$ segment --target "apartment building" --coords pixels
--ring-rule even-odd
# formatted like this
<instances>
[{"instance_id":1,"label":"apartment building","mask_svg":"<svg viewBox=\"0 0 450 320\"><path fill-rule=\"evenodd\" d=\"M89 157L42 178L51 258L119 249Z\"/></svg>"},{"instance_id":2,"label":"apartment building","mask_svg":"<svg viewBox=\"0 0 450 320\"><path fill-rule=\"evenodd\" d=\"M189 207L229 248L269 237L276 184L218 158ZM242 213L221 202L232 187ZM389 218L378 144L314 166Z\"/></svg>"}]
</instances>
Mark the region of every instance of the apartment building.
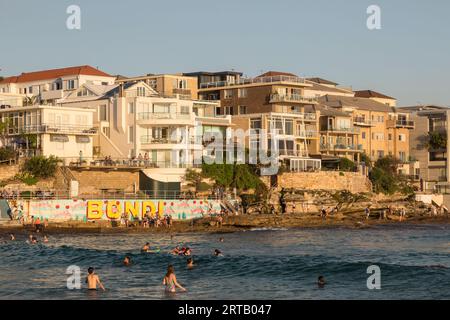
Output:
<instances>
[{"instance_id":1,"label":"apartment building","mask_svg":"<svg viewBox=\"0 0 450 320\"><path fill-rule=\"evenodd\" d=\"M149 75L127 78L117 79L115 83L132 83L140 81L144 82L161 95L165 97L173 97L178 96L183 99L197 99L198 95L197 91L198 87L197 78L192 76L188 76L183 74L160 74L156 75L152 74L147 74Z\"/></svg>"},{"instance_id":2,"label":"apartment building","mask_svg":"<svg viewBox=\"0 0 450 320\"><path fill-rule=\"evenodd\" d=\"M93 124L93 111L80 108L63 108L55 106L34 104L28 105L24 102L24 95L15 95L10 93L6 94L0 93L0 122L8 124L0 142L2 146L11 146L22 156L40 155L51 156L56 156L68 163L79 160L80 156L88 158L92 157L92 152L93 138L96 134L96 129Z\"/></svg>"},{"instance_id":3,"label":"apartment building","mask_svg":"<svg viewBox=\"0 0 450 320\"><path fill-rule=\"evenodd\" d=\"M431 105L424 106L420 106L400 107L405 112L409 112L411 118L415 124L415 130L412 131L410 137L410 152L412 157L417 160L417 164L414 169L414 173L420 180L420 187L422 191L429 191L443 193L448 193L450 190L450 169L448 160L449 138L450 108Z\"/></svg>"},{"instance_id":4,"label":"apartment building","mask_svg":"<svg viewBox=\"0 0 450 320\"><path fill-rule=\"evenodd\" d=\"M397 108L391 106L387 103L383 103L371 98L348 97L344 96L327 95L320 98L319 101L326 106L351 114L352 130L356 137L354 146L361 152L366 154L374 161L388 155L398 158L401 162L406 163L410 161L409 144L409 136L411 131L415 128L414 121L410 119L409 113ZM406 167L398 170L406 170Z\"/></svg>"},{"instance_id":5,"label":"apartment building","mask_svg":"<svg viewBox=\"0 0 450 320\"><path fill-rule=\"evenodd\" d=\"M254 78L243 78L241 73L232 71L216 73L205 72L189 73L199 78L199 98L205 100L221 101L216 108L215 115L231 115L233 123L236 127L250 133L246 139L246 146L250 148L259 148L270 152L274 146L278 151L281 159L292 170L319 170L321 163L319 159L313 159L309 154L319 154L319 150L316 142L319 138L318 129L318 114L315 107L318 103L316 97L305 97L304 92L305 88L312 87L305 79L289 73L271 71ZM262 131L266 131L267 135L260 135ZM273 142L278 139L278 146ZM212 79L220 81L207 82Z\"/></svg>"},{"instance_id":6,"label":"apartment building","mask_svg":"<svg viewBox=\"0 0 450 320\"><path fill-rule=\"evenodd\" d=\"M30 98L33 97L32 102L37 104L46 105L55 105L58 99L62 98L85 83L96 85L109 85L114 84L115 77L93 67L87 65L80 66L23 73L17 76L13 76L5 78L0 82L0 93L19 94L23 94Z\"/></svg>"}]
</instances>

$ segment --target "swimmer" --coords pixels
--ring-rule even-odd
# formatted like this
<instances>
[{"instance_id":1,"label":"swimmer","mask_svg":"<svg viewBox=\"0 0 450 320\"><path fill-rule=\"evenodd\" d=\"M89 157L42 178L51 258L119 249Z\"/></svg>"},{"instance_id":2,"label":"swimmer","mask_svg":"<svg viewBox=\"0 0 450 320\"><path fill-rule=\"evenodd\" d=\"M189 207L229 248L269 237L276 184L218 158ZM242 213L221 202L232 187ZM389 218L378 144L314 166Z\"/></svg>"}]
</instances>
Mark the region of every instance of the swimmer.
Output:
<instances>
[{"instance_id":1,"label":"swimmer","mask_svg":"<svg viewBox=\"0 0 450 320\"><path fill-rule=\"evenodd\" d=\"M141 252L149 252L150 250L150 243L147 242L143 247L142 246Z\"/></svg>"},{"instance_id":2,"label":"swimmer","mask_svg":"<svg viewBox=\"0 0 450 320\"><path fill-rule=\"evenodd\" d=\"M170 253L175 255L179 255L181 252L181 248L180 250L179 246L176 246Z\"/></svg>"},{"instance_id":3,"label":"swimmer","mask_svg":"<svg viewBox=\"0 0 450 320\"><path fill-rule=\"evenodd\" d=\"M48 243L49 241L48 237L46 236L48 235L44 235L43 237L43 241L44 243Z\"/></svg>"},{"instance_id":4,"label":"swimmer","mask_svg":"<svg viewBox=\"0 0 450 320\"><path fill-rule=\"evenodd\" d=\"M88 284L88 290L97 290L97 285L104 291L106 291L98 276L94 273L94 269L93 267L89 267L88 270L88 275L86 279L86 283Z\"/></svg>"},{"instance_id":5,"label":"swimmer","mask_svg":"<svg viewBox=\"0 0 450 320\"><path fill-rule=\"evenodd\" d=\"M325 284L326 284L325 280L323 276L319 276L318 279L318 287L320 288L324 288Z\"/></svg>"},{"instance_id":6,"label":"swimmer","mask_svg":"<svg viewBox=\"0 0 450 320\"><path fill-rule=\"evenodd\" d=\"M187 266L190 270L191 269L195 266L193 262L193 259L192 258L188 258L187 261Z\"/></svg>"},{"instance_id":7,"label":"swimmer","mask_svg":"<svg viewBox=\"0 0 450 320\"><path fill-rule=\"evenodd\" d=\"M223 256L223 255L219 249L215 249L214 254L214 256Z\"/></svg>"},{"instance_id":8,"label":"swimmer","mask_svg":"<svg viewBox=\"0 0 450 320\"><path fill-rule=\"evenodd\" d=\"M180 288L183 291L188 291L178 283L176 277L174 273L174 269L172 265L169 265L167 271L167 272L163 280L163 285L167 286L166 287L166 291L171 293L175 293L176 291L176 287Z\"/></svg>"},{"instance_id":9,"label":"swimmer","mask_svg":"<svg viewBox=\"0 0 450 320\"><path fill-rule=\"evenodd\" d=\"M34 235L30 234L28 240L27 241L30 245L33 241L33 236Z\"/></svg>"},{"instance_id":10,"label":"swimmer","mask_svg":"<svg viewBox=\"0 0 450 320\"><path fill-rule=\"evenodd\" d=\"M15 236L12 232L10 235L10 239L11 241L15 241L16 239L15 240Z\"/></svg>"},{"instance_id":11,"label":"swimmer","mask_svg":"<svg viewBox=\"0 0 450 320\"><path fill-rule=\"evenodd\" d=\"M31 244L37 244L38 242L37 238L33 236L31 238Z\"/></svg>"},{"instance_id":12,"label":"swimmer","mask_svg":"<svg viewBox=\"0 0 450 320\"><path fill-rule=\"evenodd\" d=\"M219 240L219 242L224 242L224 238L221 237Z\"/></svg>"},{"instance_id":13,"label":"swimmer","mask_svg":"<svg viewBox=\"0 0 450 320\"><path fill-rule=\"evenodd\" d=\"M185 256L190 256L191 254L191 250L188 246L187 249L186 247L183 253Z\"/></svg>"},{"instance_id":14,"label":"swimmer","mask_svg":"<svg viewBox=\"0 0 450 320\"><path fill-rule=\"evenodd\" d=\"M123 259L123 263L125 266L129 266L131 263L131 258L129 256L125 256L124 261Z\"/></svg>"}]
</instances>

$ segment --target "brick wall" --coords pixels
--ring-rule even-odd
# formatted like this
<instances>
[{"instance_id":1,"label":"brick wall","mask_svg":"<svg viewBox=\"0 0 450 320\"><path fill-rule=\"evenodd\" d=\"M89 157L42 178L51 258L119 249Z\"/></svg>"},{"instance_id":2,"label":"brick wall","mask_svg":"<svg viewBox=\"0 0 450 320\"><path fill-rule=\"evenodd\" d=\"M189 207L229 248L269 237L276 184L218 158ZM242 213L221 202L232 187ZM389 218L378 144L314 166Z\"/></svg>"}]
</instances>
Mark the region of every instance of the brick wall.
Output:
<instances>
[{"instance_id":1,"label":"brick wall","mask_svg":"<svg viewBox=\"0 0 450 320\"><path fill-rule=\"evenodd\" d=\"M353 173L343 172L343 173L331 171L323 171L319 172L284 173L278 176L278 188L290 188L308 190L348 190L353 193L368 192L372 191L370 180L365 176L358 173Z\"/></svg>"}]
</instances>

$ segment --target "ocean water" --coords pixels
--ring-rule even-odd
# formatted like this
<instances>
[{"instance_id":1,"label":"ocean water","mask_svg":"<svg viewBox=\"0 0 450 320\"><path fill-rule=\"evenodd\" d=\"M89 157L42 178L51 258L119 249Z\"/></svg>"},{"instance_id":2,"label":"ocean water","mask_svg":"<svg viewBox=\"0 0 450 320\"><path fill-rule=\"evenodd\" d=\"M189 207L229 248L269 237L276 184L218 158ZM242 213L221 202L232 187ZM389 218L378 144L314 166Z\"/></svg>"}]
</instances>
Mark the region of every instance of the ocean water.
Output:
<instances>
[{"instance_id":1,"label":"ocean water","mask_svg":"<svg viewBox=\"0 0 450 320\"><path fill-rule=\"evenodd\" d=\"M223 235L213 234L177 234L172 241L169 235L63 235L51 236L49 244L29 245L20 237L14 242L0 243L0 299L450 299L450 225L399 225L374 227L369 229L260 229ZM66 269L69 265L77 265L83 270L83 280L88 267L93 265L108 290L104 292L89 292L85 289L68 291ZM187 288L188 292L169 295L164 292L162 280L168 264L173 264L179 282ZM169 255L167 251L179 243L192 247L194 260L197 266L191 270L186 269L186 258ZM381 290L371 290L367 289L367 268L371 265L378 265L381 270ZM161 248L161 254L140 254L140 247L147 241ZM121 266L124 255L132 256L133 265L129 267ZM323 275L327 282L325 288L318 288L316 284L318 275ZM211 254L216 247L223 252L224 257L215 257ZM225 242L218 241L221 236Z\"/></svg>"}]
</instances>

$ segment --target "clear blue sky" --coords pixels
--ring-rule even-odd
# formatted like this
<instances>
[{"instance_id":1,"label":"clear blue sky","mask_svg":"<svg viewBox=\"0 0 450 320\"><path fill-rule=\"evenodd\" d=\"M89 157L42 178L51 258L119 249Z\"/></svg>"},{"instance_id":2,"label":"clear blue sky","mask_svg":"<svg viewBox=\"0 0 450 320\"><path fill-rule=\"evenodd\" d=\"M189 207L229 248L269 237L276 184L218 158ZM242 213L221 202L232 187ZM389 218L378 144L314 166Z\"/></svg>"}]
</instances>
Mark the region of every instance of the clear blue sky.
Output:
<instances>
[{"instance_id":1,"label":"clear blue sky","mask_svg":"<svg viewBox=\"0 0 450 320\"><path fill-rule=\"evenodd\" d=\"M292 72L302 76L320 76L357 89L373 89L397 97L400 105L427 103L450 105L450 1L446 0L313 0L161 0L157 1L57 0L26 1L22 0L0 0L0 26L2 30L0 56L0 75L6 76L34 70L89 64L110 73L130 76L148 73L165 73L235 69L249 76L255 76L262 71L275 70ZM381 7L382 30L371 31L366 28L366 8L374 3ZM82 30L67 30L66 25L66 7L74 3L81 7Z\"/></svg>"}]
</instances>

